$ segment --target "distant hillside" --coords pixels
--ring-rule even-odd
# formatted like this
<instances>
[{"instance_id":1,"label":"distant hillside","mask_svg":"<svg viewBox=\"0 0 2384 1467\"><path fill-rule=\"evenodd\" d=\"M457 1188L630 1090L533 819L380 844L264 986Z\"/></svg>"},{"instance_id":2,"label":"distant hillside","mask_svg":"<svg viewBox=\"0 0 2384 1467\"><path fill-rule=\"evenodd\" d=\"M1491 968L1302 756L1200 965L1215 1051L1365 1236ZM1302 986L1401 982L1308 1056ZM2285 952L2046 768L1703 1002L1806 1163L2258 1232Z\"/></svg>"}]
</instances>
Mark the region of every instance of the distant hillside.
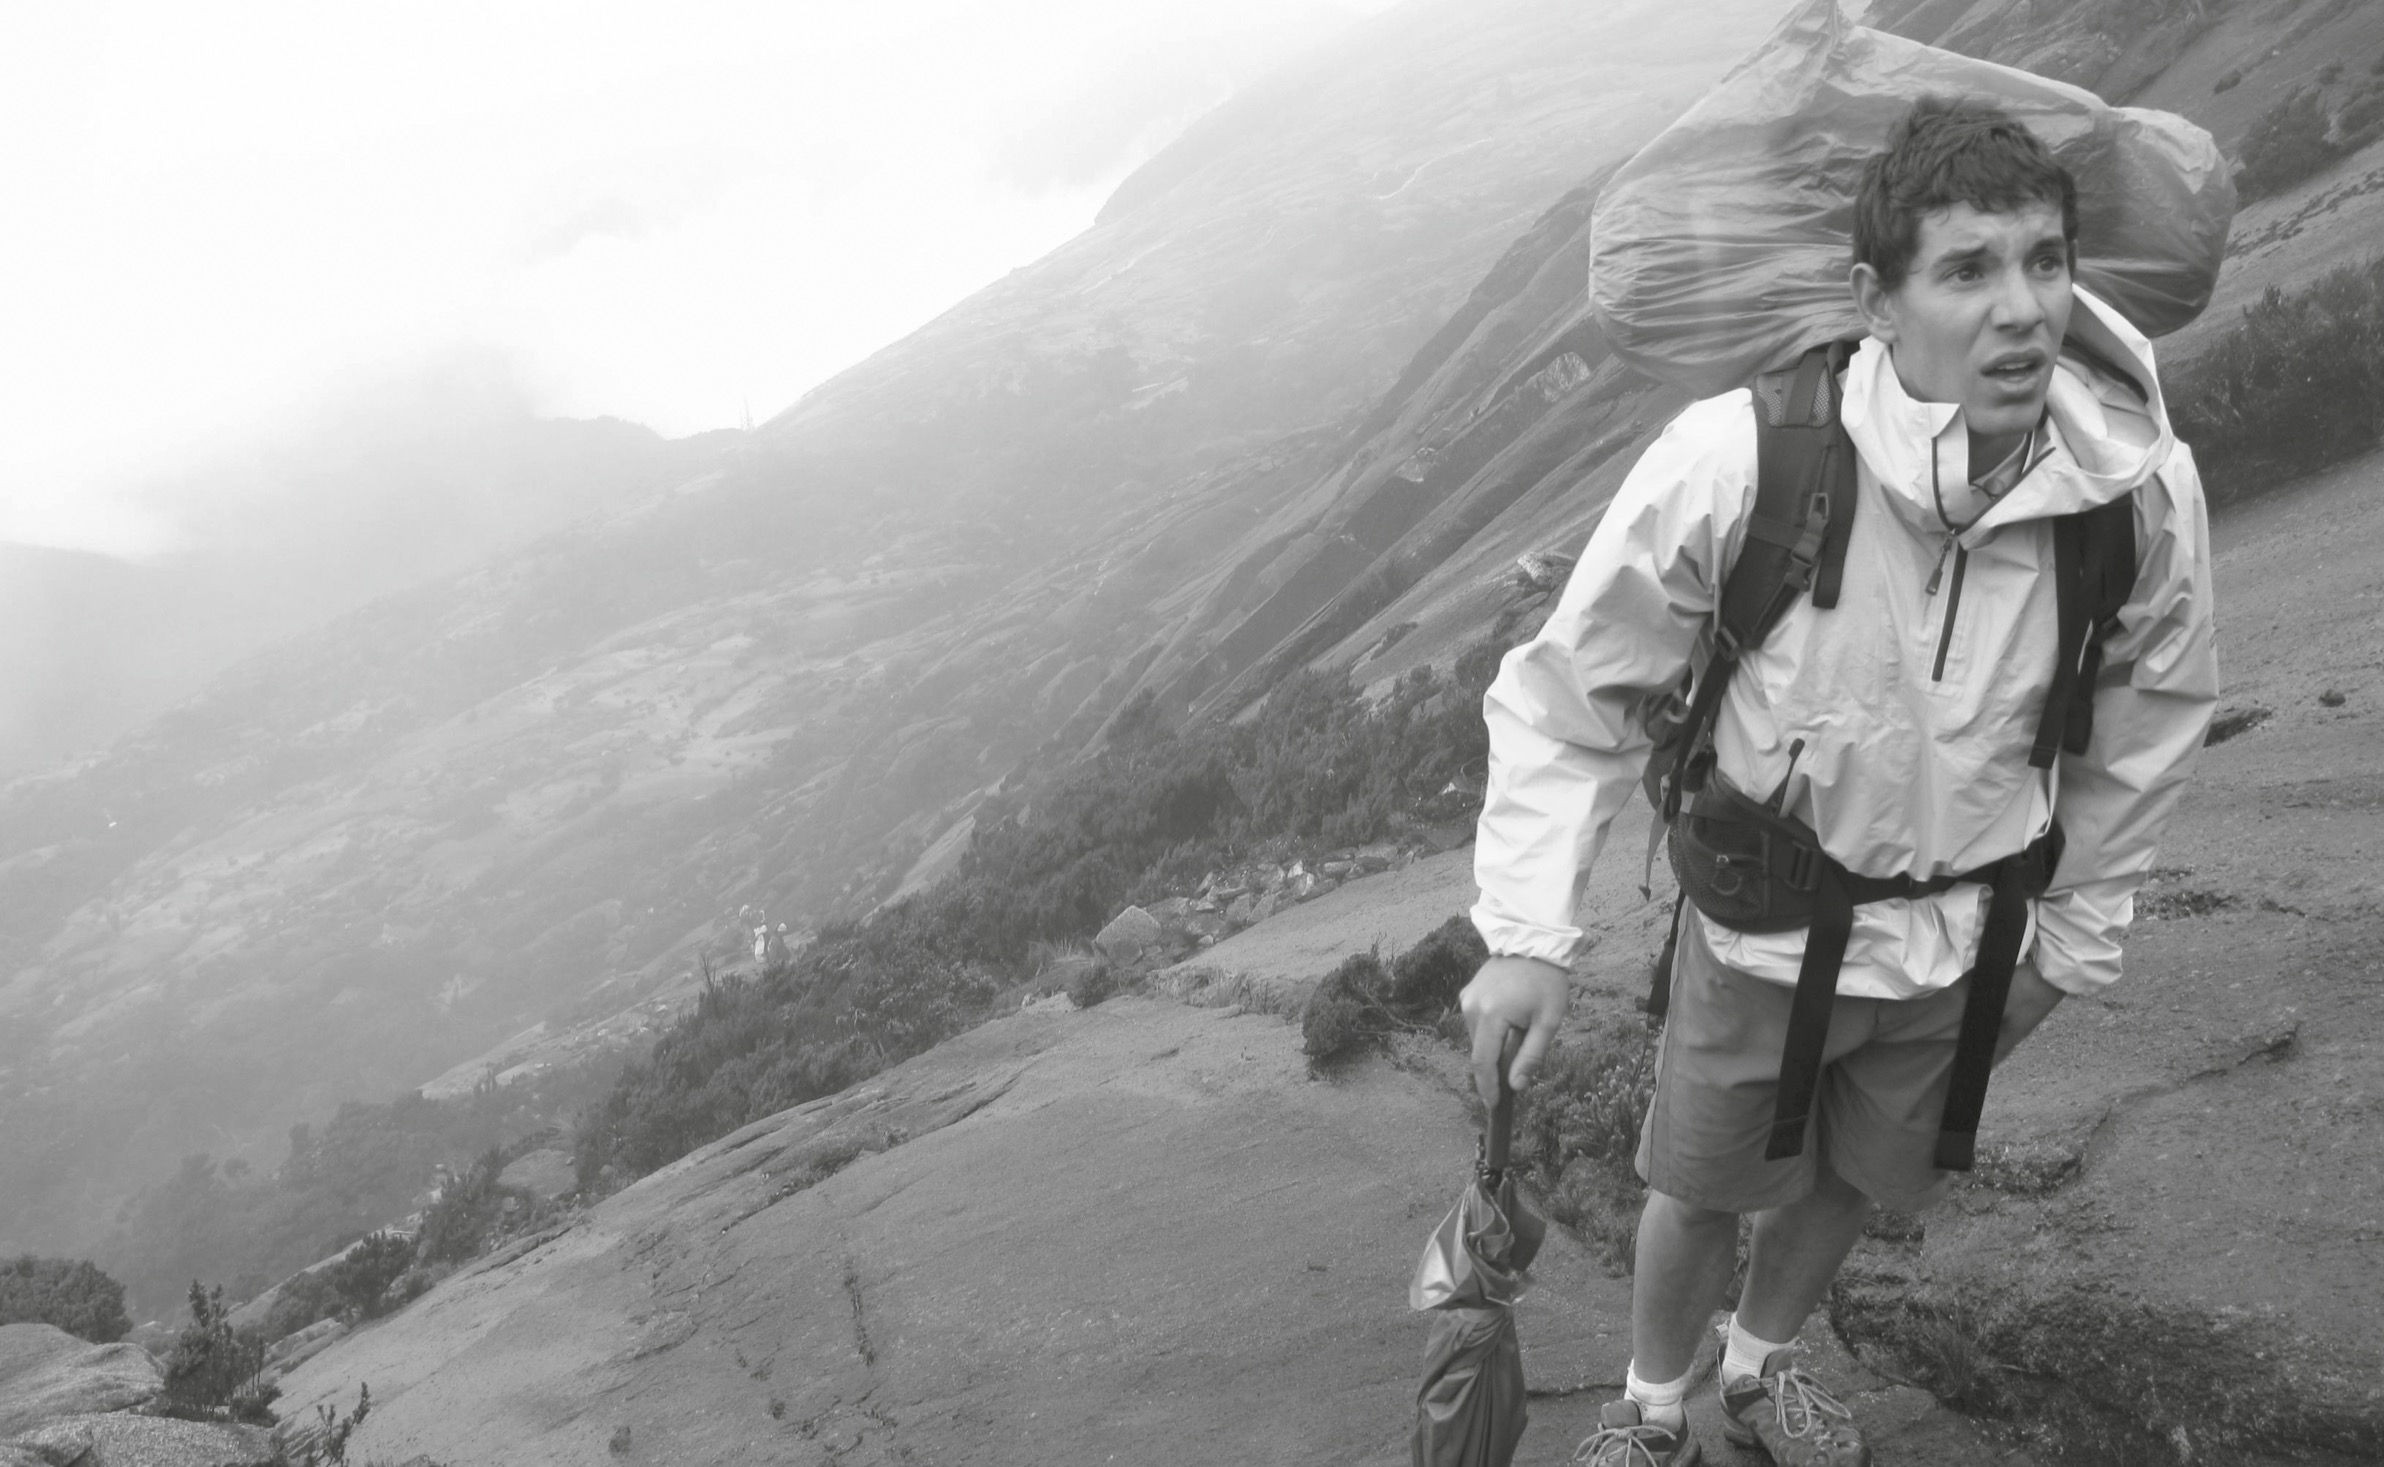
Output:
<instances>
[{"instance_id":1,"label":"distant hillside","mask_svg":"<svg viewBox=\"0 0 2384 1467\"><path fill-rule=\"evenodd\" d=\"M180 527L185 543L159 560L136 563L84 552L0 543L0 683L12 691L0 710L0 782L100 747L193 694L237 660L397 589L458 570L578 518L614 509L636 495L701 474L739 436L731 431L670 443L648 429L616 420L540 420L517 395L435 378L343 402L276 441L258 444L150 489L159 511Z\"/></svg>"}]
</instances>

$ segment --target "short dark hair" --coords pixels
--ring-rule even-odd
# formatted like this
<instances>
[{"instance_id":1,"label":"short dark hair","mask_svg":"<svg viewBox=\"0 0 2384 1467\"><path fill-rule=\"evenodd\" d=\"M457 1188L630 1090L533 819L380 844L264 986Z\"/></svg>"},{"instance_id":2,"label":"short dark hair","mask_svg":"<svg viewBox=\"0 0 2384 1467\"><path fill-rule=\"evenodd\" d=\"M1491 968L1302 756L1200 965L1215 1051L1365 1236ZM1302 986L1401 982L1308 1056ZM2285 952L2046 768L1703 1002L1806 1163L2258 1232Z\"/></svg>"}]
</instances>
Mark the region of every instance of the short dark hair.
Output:
<instances>
[{"instance_id":1,"label":"short dark hair","mask_svg":"<svg viewBox=\"0 0 2384 1467\"><path fill-rule=\"evenodd\" d=\"M1923 217L1961 203L1985 212L2009 212L2031 203L2058 204L2074 266L2078 229L2075 181L2037 136L2000 107L1981 101L1930 96L1919 100L1892 133L1887 148L1866 162L1857 198L1854 227L1854 263L1873 266L1884 289L1899 289L1915 260Z\"/></svg>"}]
</instances>

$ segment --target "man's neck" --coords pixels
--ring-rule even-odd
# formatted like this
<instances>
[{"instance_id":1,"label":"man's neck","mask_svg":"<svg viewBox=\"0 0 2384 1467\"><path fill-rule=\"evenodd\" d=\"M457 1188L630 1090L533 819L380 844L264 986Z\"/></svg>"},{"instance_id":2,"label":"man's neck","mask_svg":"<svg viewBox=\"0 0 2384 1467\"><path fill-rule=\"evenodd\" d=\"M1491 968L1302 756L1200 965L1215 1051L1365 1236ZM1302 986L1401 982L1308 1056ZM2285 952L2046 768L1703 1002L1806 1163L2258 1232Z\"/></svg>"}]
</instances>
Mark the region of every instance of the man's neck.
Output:
<instances>
[{"instance_id":1,"label":"man's neck","mask_svg":"<svg viewBox=\"0 0 2384 1467\"><path fill-rule=\"evenodd\" d=\"M2027 429L2015 432L1984 436L1974 431L1968 434L1968 461L1972 482L1981 480L2018 450L2029 436Z\"/></svg>"}]
</instances>

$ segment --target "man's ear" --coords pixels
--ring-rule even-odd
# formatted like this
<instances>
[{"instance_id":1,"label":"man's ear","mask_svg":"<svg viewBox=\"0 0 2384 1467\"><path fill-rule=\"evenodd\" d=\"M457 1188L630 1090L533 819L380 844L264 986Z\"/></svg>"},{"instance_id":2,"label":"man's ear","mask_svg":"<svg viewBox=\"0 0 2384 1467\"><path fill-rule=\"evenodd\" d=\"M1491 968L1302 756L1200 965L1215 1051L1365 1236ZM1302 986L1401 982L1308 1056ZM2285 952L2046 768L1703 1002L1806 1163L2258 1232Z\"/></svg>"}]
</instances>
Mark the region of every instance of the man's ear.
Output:
<instances>
[{"instance_id":1,"label":"man's ear","mask_svg":"<svg viewBox=\"0 0 2384 1467\"><path fill-rule=\"evenodd\" d=\"M1883 286L1876 268L1868 263L1858 263L1850 270L1849 285L1853 304L1870 334L1884 344L1894 345L1898 334L1891 295Z\"/></svg>"}]
</instances>

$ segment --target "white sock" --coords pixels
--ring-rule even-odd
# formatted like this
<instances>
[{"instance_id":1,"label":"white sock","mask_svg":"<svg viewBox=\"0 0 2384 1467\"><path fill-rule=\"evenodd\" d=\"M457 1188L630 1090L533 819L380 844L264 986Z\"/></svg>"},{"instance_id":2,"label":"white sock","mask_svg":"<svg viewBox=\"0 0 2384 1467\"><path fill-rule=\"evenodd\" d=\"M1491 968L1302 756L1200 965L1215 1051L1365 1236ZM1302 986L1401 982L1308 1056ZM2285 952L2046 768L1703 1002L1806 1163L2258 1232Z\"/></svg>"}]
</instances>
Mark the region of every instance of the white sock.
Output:
<instances>
[{"instance_id":1,"label":"white sock","mask_svg":"<svg viewBox=\"0 0 2384 1467\"><path fill-rule=\"evenodd\" d=\"M1772 1353L1793 1344L1793 1339L1777 1342L1760 1339L1743 1329L1734 1311L1728 1324L1725 1352L1720 1374L1724 1381L1745 1377L1760 1377L1764 1363Z\"/></svg>"},{"instance_id":2,"label":"white sock","mask_svg":"<svg viewBox=\"0 0 2384 1467\"><path fill-rule=\"evenodd\" d=\"M1626 1373L1626 1398L1639 1406L1642 1423L1676 1429L1685 1424L1685 1395L1695 1372L1694 1368L1672 1382L1659 1384L1647 1382L1640 1377L1634 1361Z\"/></svg>"}]
</instances>

